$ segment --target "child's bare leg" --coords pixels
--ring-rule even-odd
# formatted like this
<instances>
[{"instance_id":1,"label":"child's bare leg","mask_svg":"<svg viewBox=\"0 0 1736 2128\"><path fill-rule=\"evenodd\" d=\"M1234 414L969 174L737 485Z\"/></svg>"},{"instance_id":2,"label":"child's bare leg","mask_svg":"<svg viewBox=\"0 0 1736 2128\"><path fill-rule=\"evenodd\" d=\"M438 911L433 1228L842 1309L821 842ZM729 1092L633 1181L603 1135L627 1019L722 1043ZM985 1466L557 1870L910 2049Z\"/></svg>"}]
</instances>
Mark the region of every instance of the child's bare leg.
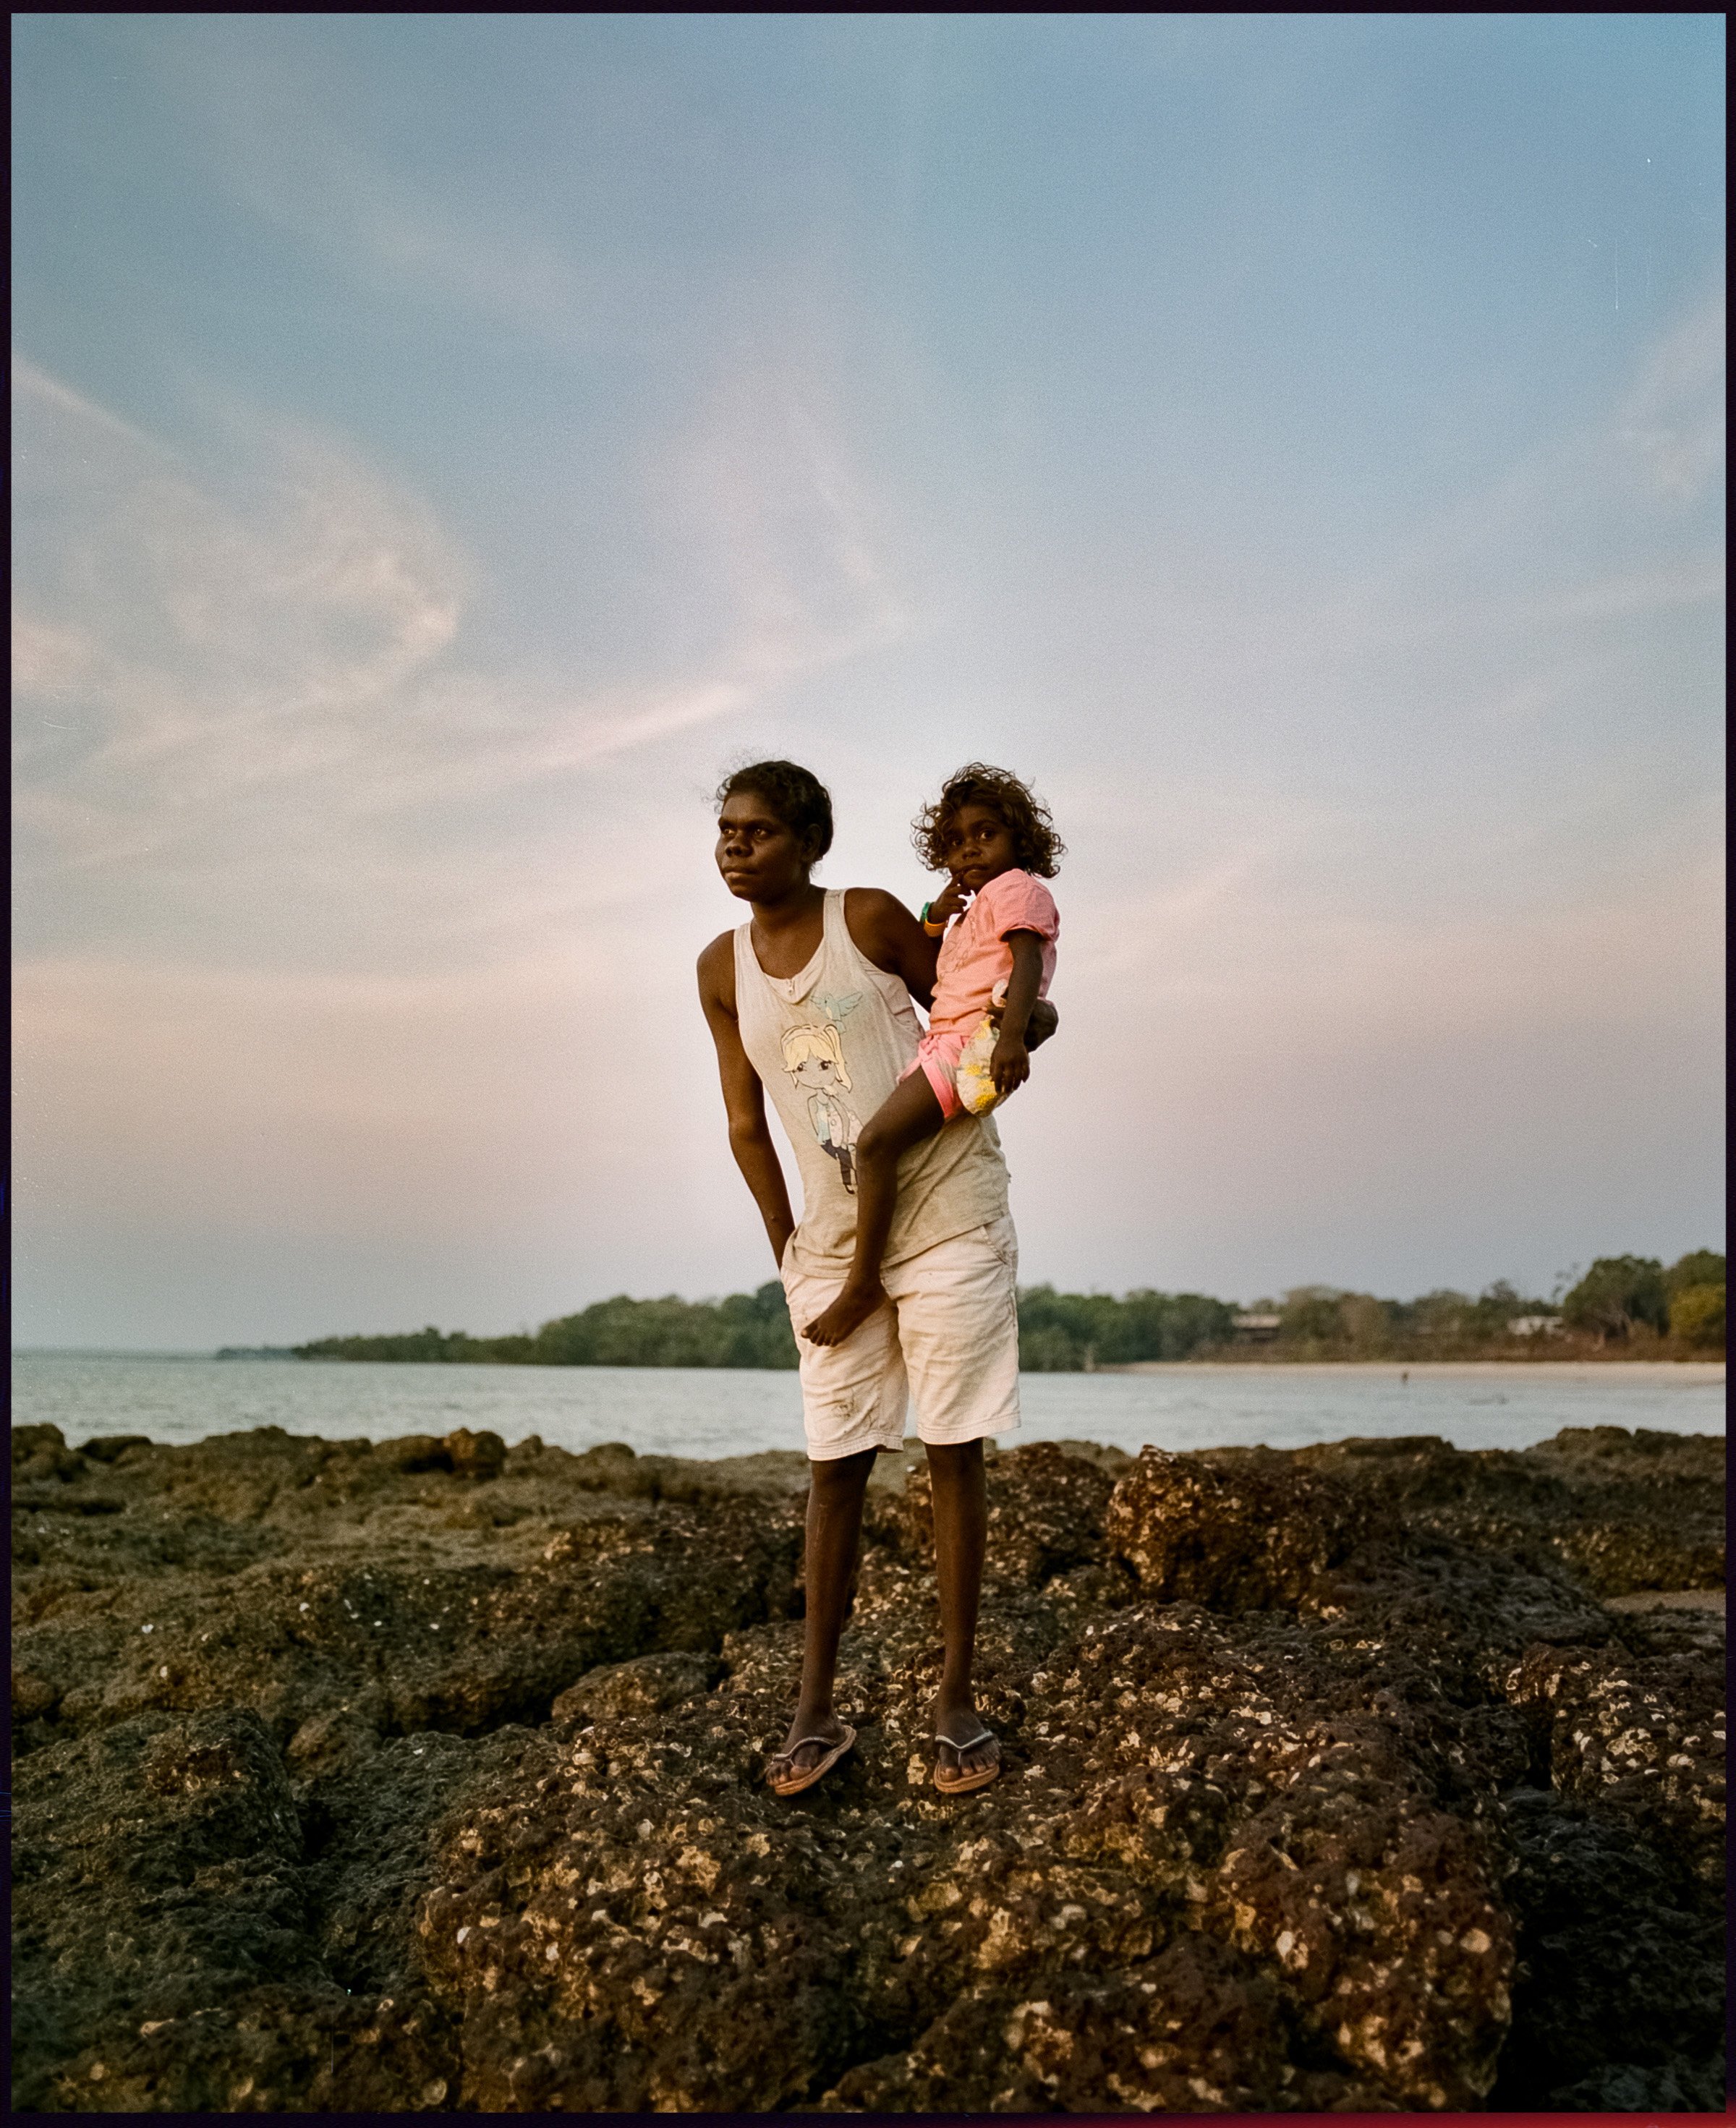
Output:
<instances>
[{"instance_id":1,"label":"child's bare leg","mask_svg":"<svg viewBox=\"0 0 1736 2128\"><path fill-rule=\"evenodd\" d=\"M906 1152L939 1131L944 1120L938 1100L920 1069L901 1081L863 1128L855 1148L858 1214L856 1242L851 1269L841 1293L802 1332L810 1342L823 1346L840 1344L885 1301L880 1279L881 1263L897 1202L898 1161Z\"/></svg>"}]
</instances>

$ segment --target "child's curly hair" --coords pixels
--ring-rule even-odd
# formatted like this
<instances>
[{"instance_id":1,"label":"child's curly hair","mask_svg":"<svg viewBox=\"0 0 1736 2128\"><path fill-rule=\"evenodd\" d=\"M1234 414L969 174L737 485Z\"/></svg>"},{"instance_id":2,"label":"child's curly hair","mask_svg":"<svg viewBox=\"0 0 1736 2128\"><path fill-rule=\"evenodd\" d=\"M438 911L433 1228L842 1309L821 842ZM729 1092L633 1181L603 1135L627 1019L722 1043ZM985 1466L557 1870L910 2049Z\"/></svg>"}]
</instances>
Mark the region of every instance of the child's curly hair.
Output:
<instances>
[{"instance_id":1,"label":"child's curly hair","mask_svg":"<svg viewBox=\"0 0 1736 2128\"><path fill-rule=\"evenodd\" d=\"M994 811L1012 834L1018 867L1041 878L1054 877L1066 848L1056 833L1048 809L1024 782L1010 772L981 762L970 762L947 780L937 800L923 809L913 824L914 843L927 869L938 872L948 868L943 852L945 833L963 805L975 803Z\"/></svg>"}]
</instances>

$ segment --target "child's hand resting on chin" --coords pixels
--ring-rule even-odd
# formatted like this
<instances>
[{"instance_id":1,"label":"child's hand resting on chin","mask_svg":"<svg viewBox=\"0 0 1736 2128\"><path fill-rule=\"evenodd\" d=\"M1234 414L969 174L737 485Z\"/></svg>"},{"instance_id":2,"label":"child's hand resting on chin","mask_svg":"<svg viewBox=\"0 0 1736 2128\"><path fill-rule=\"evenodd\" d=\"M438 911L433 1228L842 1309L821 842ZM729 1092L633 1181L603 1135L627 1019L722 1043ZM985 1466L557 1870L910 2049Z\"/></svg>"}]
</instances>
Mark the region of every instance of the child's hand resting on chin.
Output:
<instances>
[{"instance_id":1,"label":"child's hand resting on chin","mask_svg":"<svg viewBox=\"0 0 1736 2128\"><path fill-rule=\"evenodd\" d=\"M943 924L963 913L973 896L962 885L956 875L951 876L941 894L928 905L926 914L930 924Z\"/></svg>"}]
</instances>

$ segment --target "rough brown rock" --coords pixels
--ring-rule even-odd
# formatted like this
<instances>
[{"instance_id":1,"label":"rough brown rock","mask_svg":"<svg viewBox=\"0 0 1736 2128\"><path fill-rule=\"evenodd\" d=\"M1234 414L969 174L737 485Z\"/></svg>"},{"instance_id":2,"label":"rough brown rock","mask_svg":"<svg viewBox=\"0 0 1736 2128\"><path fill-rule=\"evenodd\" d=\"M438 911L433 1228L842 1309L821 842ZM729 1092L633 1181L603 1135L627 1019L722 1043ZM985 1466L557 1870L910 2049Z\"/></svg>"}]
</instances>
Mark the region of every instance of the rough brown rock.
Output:
<instances>
[{"instance_id":1,"label":"rough brown rock","mask_svg":"<svg viewBox=\"0 0 1736 2128\"><path fill-rule=\"evenodd\" d=\"M721 1658L683 1651L642 1657L592 1670L555 1698L551 1712L556 1723L590 1722L614 1717L655 1713L710 1689L725 1673L726 1666Z\"/></svg>"},{"instance_id":2,"label":"rough brown rock","mask_svg":"<svg viewBox=\"0 0 1736 2128\"><path fill-rule=\"evenodd\" d=\"M1625 1645L1596 1651L1539 1646L1530 1651L1505 1681L1507 1697L1517 1707L1539 1711L1548 1726L1544 1745L1553 1792L1564 1798L1616 1807L1652 1828L1667 1850L1708 1883L1722 1883L1724 1867L1725 1731L1723 1682L1697 1650L1645 1654Z\"/></svg>"},{"instance_id":3,"label":"rough brown rock","mask_svg":"<svg viewBox=\"0 0 1736 2128\"><path fill-rule=\"evenodd\" d=\"M1110 1548L1133 1568L1144 1595L1159 1598L1184 1598L1228 1611L1301 1601L1328 1568L1348 1554L1365 1527L1366 1511L1354 1494L1299 1470L1277 1455L1213 1461L1148 1446L1115 1487L1105 1522Z\"/></svg>"},{"instance_id":4,"label":"rough brown rock","mask_svg":"<svg viewBox=\"0 0 1736 2128\"><path fill-rule=\"evenodd\" d=\"M1111 1471L1053 1443L1040 1441L989 1459L987 1474L988 1531L987 1579L1002 1588L1039 1588L1059 1573L1106 1559L1106 1515L1116 1481ZM925 1463L915 1465L885 1532L902 1555L927 1568L933 1558L931 1488Z\"/></svg>"},{"instance_id":5,"label":"rough brown rock","mask_svg":"<svg viewBox=\"0 0 1736 2128\"><path fill-rule=\"evenodd\" d=\"M1505 2111L1723 2111L1725 2103L1721 2055L1725 2009L1725 1950L1721 1902L1683 1881L1671 1850L1634 1836L1622 1814L1586 1807L1544 1788L1519 1788L1507 1798L1506 1824L1517 1864L1505 1888L1524 1946L1524 1969L1515 1988L1514 2024L1490 2103Z\"/></svg>"},{"instance_id":6,"label":"rough brown rock","mask_svg":"<svg viewBox=\"0 0 1736 2128\"><path fill-rule=\"evenodd\" d=\"M1458 1451L1435 1437L1354 1440L1296 1452L1300 1468L1350 1481L1371 1508L1406 1527L1458 1537L1484 1550L1555 1562L1600 1597L1643 1590L1721 1587L1724 1579L1724 1439L1602 1427L1567 1429L1529 1451Z\"/></svg>"},{"instance_id":7,"label":"rough brown rock","mask_svg":"<svg viewBox=\"0 0 1736 2128\"><path fill-rule=\"evenodd\" d=\"M977 1798L939 1798L923 1750L939 1657L924 1470L874 1494L839 1689L858 1747L812 1793L780 1802L759 1779L787 1721L799 1660L800 1458L754 1456L715 1465L468 1438L312 1442L268 1429L174 1450L128 1440L92 1456L38 1427L17 1432L15 2103L45 2111L1291 2111L1705 2105L1719 2082L1721 1632L1704 1614L1611 1615L1596 1597L1716 1556L1722 1443L1570 1435L1524 1455L1472 1458L1428 1442L1118 1460L1037 1443L992 1458L980 1701L1006 1753L1003 1779Z\"/></svg>"}]
</instances>

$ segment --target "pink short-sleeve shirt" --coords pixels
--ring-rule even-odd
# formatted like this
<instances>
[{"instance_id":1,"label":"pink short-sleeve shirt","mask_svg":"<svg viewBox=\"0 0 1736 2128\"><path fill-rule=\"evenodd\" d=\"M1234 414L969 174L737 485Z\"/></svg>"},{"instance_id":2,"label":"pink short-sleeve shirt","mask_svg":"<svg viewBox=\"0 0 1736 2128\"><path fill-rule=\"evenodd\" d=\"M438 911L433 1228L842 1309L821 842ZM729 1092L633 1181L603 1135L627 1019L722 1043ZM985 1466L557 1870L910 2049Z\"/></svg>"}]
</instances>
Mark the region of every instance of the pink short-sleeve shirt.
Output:
<instances>
[{"instance_id":1,"label":"pink short-sleeve shirt","mask_svg":"<svg viewBox=\"0 0 1736 2128\"><path fill-rule=\"evenodd\" d=\"M949 930L939 948L935 998L930 1019L930 1034L974 1027L990 1004L994 990L1011 976L1014 957L1006 938L1017 930L1034 932L1043 942L1039 995L1047 995L1056 963L1059 919L1056 903L1044 884L1028 872L1011 869L988 881Z\"/></svg>"}]
</instances>

